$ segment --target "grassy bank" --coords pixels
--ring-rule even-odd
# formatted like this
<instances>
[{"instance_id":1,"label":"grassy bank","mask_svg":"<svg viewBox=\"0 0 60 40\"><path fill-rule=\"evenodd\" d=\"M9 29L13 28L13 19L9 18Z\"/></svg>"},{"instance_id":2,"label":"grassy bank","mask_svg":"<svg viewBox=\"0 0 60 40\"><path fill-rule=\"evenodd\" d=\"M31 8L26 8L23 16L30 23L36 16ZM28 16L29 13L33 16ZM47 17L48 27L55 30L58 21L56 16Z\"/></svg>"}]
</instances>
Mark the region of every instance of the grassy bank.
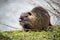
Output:
<instances>
[{"instance_id":1,"label":"grassy bank","mask_svg":"<svg viewBox=\"0 0 60 40\"><path fill-rule=\"evenodd\" d=\"M16 31L6 32L0 32L0 40L60 40L60 26L53 26L55 27L51 27L47 32L45 31L38 32L30 31L29 32L14 30Z\"/></svg>"}]
</instances>

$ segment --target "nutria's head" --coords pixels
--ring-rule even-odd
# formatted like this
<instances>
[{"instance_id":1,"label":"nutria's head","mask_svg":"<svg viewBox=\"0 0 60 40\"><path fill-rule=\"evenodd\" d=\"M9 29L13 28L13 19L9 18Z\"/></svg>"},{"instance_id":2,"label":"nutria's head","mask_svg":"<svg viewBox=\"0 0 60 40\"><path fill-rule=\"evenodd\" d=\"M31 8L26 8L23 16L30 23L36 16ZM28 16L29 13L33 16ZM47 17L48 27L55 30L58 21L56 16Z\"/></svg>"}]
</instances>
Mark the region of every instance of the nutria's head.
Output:
<instances>
[{"instance_id":1,"label":"nutria's head","mask_svg":"<svg viewBox=\"0 0 60 40\"><path fill-rule=\"evenodd\" d=\"M24 27L22 28L30 29L31 29L31 28L34 24L32 23L36 20L36 16L30 12L25 12L27 13L22 13L19 19L21 20L19 20L20 24Z\"/></svg>"}]
</instances>

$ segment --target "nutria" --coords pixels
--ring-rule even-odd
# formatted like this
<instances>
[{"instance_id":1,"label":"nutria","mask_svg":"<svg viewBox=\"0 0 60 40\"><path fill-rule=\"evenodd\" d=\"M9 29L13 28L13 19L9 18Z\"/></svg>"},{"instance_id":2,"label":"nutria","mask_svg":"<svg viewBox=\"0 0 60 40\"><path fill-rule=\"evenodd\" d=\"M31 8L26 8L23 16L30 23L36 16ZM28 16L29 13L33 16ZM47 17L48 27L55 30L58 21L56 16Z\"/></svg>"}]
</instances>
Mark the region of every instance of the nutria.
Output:
<instances>
[{"instance_id":1,"label":"nutria","mask_svg":"<svg viewBox=\"0 0 60 40\"><path fill-rule=\"evenodd\" d=\"M50 22L50 17L48 13L48 11L43 8L39 6L40 7L37 7L33 8L30 12L22 13L19 19L21 19L19 21L21 25L22 25L25 30L28 29L30 29L36 31L47 30L49 26Z\"/></svg>"}]
</instances>

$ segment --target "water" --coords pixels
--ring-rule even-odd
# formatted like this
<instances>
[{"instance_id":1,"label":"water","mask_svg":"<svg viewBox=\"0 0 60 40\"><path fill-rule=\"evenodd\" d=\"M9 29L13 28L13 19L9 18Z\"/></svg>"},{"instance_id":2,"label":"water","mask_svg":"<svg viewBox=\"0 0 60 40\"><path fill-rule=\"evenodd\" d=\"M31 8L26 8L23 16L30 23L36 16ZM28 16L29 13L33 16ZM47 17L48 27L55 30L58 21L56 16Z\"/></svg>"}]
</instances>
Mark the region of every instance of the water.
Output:
<instances>
[{"instance_id":1,"label":"water","mask_svg":"<svg viewBox=\"0 0 60 40\"><path fill-rule=\"evenodd\" d=\"M33 9L32 8L34 8L34 7L39 5L43 6L49 9L50 6L44 0L38 0L36 1L36 0L0 0L0 30L2 30L2 31L11 31L11 30L15 30L15 29L22 30L23 29L22 26L19 24L19 17L20 17L20 15L22 12L27 12ZM60 25L60 18L56 18L55 16L51 16L51 23L52 25L59 24ZM53 19L53 18L55 18ZM47 5L48 5L48 6ZM59 20L59 21L58 21ZM57 21L58 21L58 22ZM57 23L56 23L57 22Z\"/></svg>"}]
</instances>

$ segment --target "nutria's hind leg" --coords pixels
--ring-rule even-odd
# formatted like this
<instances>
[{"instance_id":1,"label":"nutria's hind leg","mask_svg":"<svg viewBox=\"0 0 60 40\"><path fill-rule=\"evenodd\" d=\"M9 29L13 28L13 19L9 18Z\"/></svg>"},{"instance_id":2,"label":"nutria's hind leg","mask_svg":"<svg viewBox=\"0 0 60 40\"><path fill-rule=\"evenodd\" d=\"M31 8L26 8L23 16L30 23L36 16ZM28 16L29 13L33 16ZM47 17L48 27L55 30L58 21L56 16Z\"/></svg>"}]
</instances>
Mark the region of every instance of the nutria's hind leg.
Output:
<instances>
[{"instance_id":1,"label":"nutria's hind leg","mask_svg":"<svg viewBox=\"0 0 60 40\"><path fill-rule=\"evenodd\" d=\"M42 30L47 31L49 30L49 27L43 27L45 28Z\"/></svg>"}]
</instances>

